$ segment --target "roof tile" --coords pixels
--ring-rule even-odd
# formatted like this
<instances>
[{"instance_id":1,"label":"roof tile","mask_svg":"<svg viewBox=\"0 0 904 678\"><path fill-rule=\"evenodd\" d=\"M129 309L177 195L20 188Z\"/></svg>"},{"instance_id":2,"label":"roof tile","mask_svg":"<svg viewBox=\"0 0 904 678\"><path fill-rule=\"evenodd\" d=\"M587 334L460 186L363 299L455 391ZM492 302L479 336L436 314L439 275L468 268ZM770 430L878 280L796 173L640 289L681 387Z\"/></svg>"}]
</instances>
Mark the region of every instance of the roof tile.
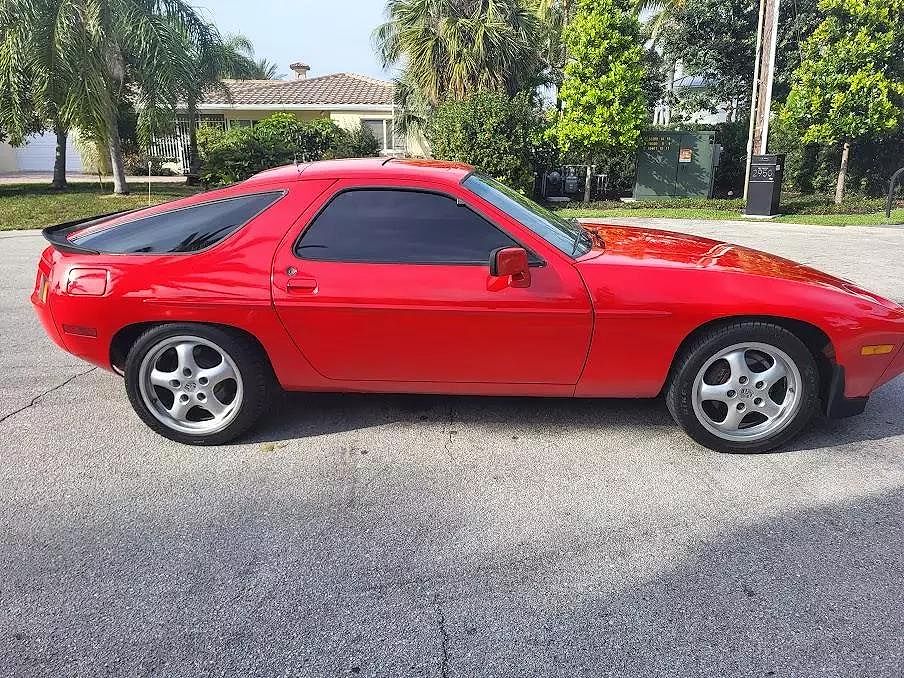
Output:
<instances>
[{"instance_id":1,"label":"roof tile","mask_svg":"<svg viewBox=\"0 0 904 678\"><path fill-rule=\"evenodd\" d=\"M338 73L311 78L303 78L288 80L226 80L225 83L231 95L231 101L226 98L222 92L207 92L203 103L209 105L280 105L391 105L393 101L393 83L353 73Z\"/></svg>"}]
</instances>

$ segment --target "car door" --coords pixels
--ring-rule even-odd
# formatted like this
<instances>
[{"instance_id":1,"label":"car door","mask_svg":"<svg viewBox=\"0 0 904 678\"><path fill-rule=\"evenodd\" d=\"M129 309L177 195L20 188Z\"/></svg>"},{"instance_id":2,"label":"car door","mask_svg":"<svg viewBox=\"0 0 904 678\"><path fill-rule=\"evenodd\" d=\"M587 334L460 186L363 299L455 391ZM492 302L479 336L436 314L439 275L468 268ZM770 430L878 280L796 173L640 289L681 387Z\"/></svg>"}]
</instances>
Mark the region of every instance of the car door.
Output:
<instances>
[{"instance_id":1,"label":"car door","mask_svg":"<svg viewBox=\"0 0 904 678\"><path fill-rule=\"evenodd\" d=\"M343 381L524 384L575 384L580 376L590 341L592 317L587 291L571 263L531 251L531 286L515 287L489 273L489 256L495 248L520 245L510 226L498 224L473 207L463 189L438 190L426 182L400 181L387 185L341 179L305 214L275 254L273 274L273 298L279 316L308 361L323 377Z\"/></svg>"}]
</instances>

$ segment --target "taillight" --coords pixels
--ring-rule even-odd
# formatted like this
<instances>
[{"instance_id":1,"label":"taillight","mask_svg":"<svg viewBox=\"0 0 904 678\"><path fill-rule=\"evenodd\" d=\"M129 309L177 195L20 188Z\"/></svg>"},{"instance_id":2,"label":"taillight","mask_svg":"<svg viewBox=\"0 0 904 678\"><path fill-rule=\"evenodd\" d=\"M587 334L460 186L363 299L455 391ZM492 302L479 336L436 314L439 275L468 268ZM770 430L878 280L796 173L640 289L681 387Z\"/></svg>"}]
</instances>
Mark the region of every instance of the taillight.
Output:
<instances>
[{"instance_id":1,"label":"taillight","mask_svg":"<svg viewBox=\"0 0 904 678\"><path fill-rule=\"evenodd\" d=\"M47 277L43 272L39 272L36 288L39 300L42 304L46 304L49 287L49 281Z\"/></svg>"},{"instance_id":2,"label":"taillight","mask_svg":"<svg viewBox=\"0 0 904 678\"><path fill-rule=\"evenodd\" d=\"M71 268L68 274L66 285L66 293L72 295L102 296L106 293L109 275L107 269L95 268Z\"/></svg>"}]
</instances>

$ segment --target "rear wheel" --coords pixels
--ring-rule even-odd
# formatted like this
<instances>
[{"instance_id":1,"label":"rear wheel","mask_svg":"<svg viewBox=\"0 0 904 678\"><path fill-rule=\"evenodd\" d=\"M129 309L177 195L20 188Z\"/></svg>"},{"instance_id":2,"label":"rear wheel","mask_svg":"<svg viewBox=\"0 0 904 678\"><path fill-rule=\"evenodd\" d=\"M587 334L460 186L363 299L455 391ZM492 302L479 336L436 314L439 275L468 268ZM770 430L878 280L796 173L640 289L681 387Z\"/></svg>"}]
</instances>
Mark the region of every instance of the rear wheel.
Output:
<instances>
[{"instance_id":1,"label":"rear wheel","mask_svg":"<svg viewBox=\"0 0 904 678\"><path fill-rule=\"evenodd\" d=\"M270 399L272 380L269 365L260 348L243 335L218 327L190 324L167 324L151 328L138 337L126 359L125 380L130 402L137 413L148 426L161 435L179 442L200 445L221 444L233 439L246 431L256 422Z\"/></svg>"},{"instance_id":2,"label":"rear wheel","mask_svg":"<svg viewBox=\"0 0 904 678\"><path fill-rule=\"evenodd\" d=\"M695 441L709 448L724 452L763 452L779 447L795 437L814 416L819 403L819 373L813 356L801 340L785 329L769 323L742 322L715 329L699 338L681 353L665 399L673 417Z\"/></svg>"}]
</instances>

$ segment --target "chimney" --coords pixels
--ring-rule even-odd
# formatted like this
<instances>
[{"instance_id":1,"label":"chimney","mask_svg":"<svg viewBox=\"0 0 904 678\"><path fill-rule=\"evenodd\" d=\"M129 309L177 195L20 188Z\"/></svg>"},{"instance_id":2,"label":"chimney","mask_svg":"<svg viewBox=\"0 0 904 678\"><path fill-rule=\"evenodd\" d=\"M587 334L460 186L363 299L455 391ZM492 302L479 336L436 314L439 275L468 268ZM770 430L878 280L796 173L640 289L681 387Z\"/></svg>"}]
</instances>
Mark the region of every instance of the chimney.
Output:
<instances>
[{"instance_id":1,"label":"chimney","mask_svg":"<svg viewBox=\"0 0 904 678\"><path fill-rule=\"evenodd\" d=\"M290 68L295 74L296 79L302 79L306 78L308 71L310 70L310 66L301 62L298 62L290 64Z\"/></svg>"}]
</instances>

